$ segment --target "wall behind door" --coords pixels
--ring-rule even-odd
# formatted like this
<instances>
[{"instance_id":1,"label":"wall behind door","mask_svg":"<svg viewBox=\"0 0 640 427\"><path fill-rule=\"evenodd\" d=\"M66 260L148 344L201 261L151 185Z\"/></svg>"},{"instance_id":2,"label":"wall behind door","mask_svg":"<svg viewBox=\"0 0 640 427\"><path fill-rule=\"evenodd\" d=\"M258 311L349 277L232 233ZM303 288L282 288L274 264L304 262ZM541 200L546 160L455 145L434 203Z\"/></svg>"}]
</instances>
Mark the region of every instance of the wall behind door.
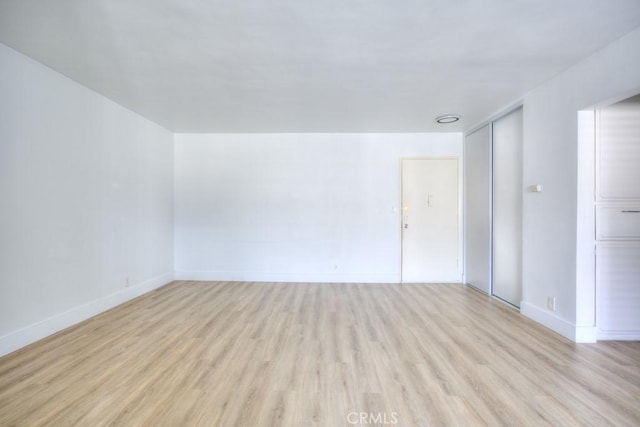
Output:
<instances>
[{"instance_id":1,"label":"wall behind door","mask_svg":"<svg viewBox=\"0 0 640 427\"><path fill-rule=\"evenodd\" d=\"M177 278L211 280L294 281L395 282L400 281L400 159L404 157L429 157L462 156L462 133L432 133L423 134L177 134L175 141L175 257Z\"/></svg>"}]
</instances>

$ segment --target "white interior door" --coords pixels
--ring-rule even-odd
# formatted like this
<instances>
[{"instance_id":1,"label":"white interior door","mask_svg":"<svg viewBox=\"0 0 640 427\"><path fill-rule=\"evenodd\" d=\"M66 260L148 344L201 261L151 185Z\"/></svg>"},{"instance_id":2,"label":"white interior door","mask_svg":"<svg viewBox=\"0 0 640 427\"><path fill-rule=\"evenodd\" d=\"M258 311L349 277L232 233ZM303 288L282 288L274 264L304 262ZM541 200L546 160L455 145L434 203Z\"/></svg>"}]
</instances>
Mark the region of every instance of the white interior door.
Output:
<instances>
[{"instance_id":1,"label":"white interior door","mask_svg":"<svg viewBox=\"0 0 640 427\"><path fill-rule=\"evenodd\" d=\"M466 283L486 293L491 294L491 202L492 185L491 178L492 174L491 165L491 125L486 125L465 138L464 153L464 240L464 279Z\"/></svg>"},{"instance_id":2,"label":"white interior door","mask_svg":"<svg viewBox=\"0 0 640 427\"><path fill-rule=\"evenodd\" d=\"M493 268L493 294L501 299L519 307L522 297L522 196L523 192L522 179L522 109L518 109L493 123Z\"/></svg>"},{"instance_id":3,"label":"white interior door","mask_svg":"<svg viewBox=\"0 0 640 427\"><path fill-rule=\"evenodd\" d=\"M439 283L461 282L458 262L459 246L458 195L458 159L407 159L402 161L402 197L403 201L402 242L402 282Z\"/></svg>"}]
</instances>

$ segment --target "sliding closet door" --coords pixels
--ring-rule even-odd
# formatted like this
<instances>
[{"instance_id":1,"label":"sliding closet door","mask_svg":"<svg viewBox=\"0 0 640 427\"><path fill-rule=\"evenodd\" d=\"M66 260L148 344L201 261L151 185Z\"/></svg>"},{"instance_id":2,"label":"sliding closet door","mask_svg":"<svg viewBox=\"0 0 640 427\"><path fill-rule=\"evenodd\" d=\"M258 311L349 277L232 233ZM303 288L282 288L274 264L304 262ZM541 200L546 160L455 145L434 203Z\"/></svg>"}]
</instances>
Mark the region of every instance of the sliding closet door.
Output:
<instances>
[{"instance_id":1,"label":"sliding closet door","mask_svg":"<svg viewBox=\"0 0 640 427\"><path fill-rule=\"evenodd\" d=\"M518 109L493 123L493 294L498 297L518 307L522 298L522 192L522 109Z\"/></svg>"},{"instance_id":2,"label":"sliding closet door","mask_svg":"<svg viewBox=\"0 0 640 427\"><path fill-rule=\"evenodd\" d=\"M465 282L489 294L491 293L491 126L488 125L465 137L464 154L464 235L465 245L464 262Z\"/></svg>"}]
</instances>

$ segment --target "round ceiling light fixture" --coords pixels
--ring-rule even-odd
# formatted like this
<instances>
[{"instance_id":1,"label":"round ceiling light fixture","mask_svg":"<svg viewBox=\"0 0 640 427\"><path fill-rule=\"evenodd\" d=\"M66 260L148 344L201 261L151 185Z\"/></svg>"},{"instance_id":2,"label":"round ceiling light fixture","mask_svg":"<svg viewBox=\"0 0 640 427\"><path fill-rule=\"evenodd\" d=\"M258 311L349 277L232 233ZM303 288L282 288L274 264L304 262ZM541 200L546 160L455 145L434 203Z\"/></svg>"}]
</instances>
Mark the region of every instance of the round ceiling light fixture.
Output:
<instances>
[{"instance_id":1,"label":"round ceiling light fixture","mask_svg":"<svg viewBox=\"0 0 640 427\"><path fill-rule=\"evenodd\" d=\"M443 115L438 117L435 119L437 123L442 124L447 124L456 122L460 120L460 116L455 114L446 114L448 115Z\"/></svg>"}]
</instances>

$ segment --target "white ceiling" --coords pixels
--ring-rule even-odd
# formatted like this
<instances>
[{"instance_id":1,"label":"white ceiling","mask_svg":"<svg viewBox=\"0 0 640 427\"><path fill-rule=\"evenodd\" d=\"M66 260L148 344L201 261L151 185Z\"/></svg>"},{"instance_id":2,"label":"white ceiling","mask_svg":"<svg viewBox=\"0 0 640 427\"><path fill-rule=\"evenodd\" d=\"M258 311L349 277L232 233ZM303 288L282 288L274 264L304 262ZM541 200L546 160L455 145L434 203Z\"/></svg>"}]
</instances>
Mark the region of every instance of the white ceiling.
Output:
<instances>
[{"instance_id":1,"label":"white ceiling","mask_svg":"<svg viewBox=\"0 0 640 427\"><path fill-rule=\"evenodd\" d=\"M392 132L459 131L467 129L522 96L525 92L640 25L640 0L235 0L0 0L0 41L175 132ZM464 116L460 124L435 125L434 116L454 112Z\"/></svg>"}]
</instances>

